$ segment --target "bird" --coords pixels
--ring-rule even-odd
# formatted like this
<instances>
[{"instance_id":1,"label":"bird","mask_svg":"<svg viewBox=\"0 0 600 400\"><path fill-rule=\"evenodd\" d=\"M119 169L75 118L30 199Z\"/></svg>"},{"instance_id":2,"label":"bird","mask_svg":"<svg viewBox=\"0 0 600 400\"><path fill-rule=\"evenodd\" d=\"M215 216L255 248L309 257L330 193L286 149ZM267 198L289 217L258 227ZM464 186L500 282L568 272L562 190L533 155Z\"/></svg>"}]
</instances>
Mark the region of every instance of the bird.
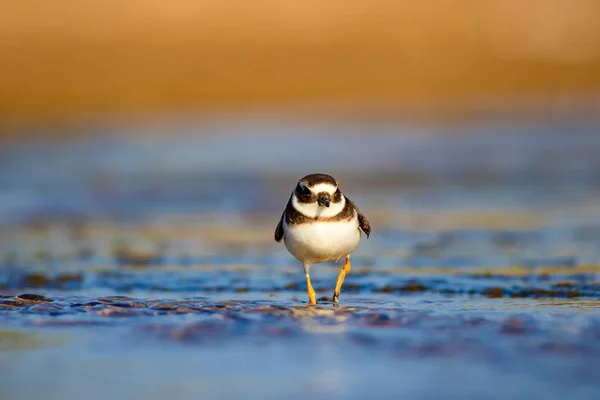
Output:
<instances>
[{"instance_id":1,"label":"bird","mask_svg":"<svg viewBox=\"0 0 600 400\"><path fill-rule=\"evenodd\" d=\"M341 192L338 181L330 175L321 173L307 175L300 179L292 192L288 202L275 229L274 236L275 241L279 243L283 240L288 252L302 263L306 278L309 301L311 305L316 304L316 293L311 283L310 274L311 265L329 262L336 262L345 257L345 263L339 272L332 299L334 303L339 303L340 293L345 277L351 270L350 255L358 244L363 233L369 238L371 231L370 223L355 204Z\"/></svg>"}]
</instances>

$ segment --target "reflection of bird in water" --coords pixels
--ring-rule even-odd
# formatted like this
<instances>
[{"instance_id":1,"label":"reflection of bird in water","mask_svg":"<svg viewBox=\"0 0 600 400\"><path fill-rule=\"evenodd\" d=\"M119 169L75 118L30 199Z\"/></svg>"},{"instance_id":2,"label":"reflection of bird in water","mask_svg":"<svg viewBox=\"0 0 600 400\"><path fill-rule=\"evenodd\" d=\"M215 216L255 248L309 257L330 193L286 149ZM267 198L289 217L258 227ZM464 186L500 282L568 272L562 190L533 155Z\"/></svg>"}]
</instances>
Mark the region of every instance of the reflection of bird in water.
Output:
<instances>
[{"instance_id":1,"label":"reflection of bird in water","mask_svg":"<svg viewBox=\"0 0 600 400\"><path fill-rule=\"evenodd\" d=\"M361 236L360 231L364 232L368 237L371 231L368 220L361 214L357 206L340 192L338 182L332 177L325 174L310 174L300 180L295 188L276 228L274 236L277 243L283 239L286 247L291 254L302 262L306 276L310 304L316 304L316 295L310 280L310 266L314 264L335 261L345 257L346 261L338 276L333 297L333 302L338 302L340 292L345 276L351 269L350 254L358 244Z\"/></svg>"}]
</instances>

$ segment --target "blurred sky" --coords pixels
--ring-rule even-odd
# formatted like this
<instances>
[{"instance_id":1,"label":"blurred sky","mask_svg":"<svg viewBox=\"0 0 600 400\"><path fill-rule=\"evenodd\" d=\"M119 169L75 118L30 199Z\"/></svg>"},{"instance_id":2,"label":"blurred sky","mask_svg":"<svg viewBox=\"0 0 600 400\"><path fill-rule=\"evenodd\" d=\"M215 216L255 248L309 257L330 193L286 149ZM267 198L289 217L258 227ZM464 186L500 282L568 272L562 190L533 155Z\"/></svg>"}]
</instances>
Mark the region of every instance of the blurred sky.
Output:
<instances>
[{"instance_id":1,"label":"blurred sky","mask_svg":"<svg viewBox=\"0 0 600 400\"><path fill-rule=\"evenodd\" d=\"M25 0L4 3L0 15L0 133L15 124L44 124L110 116L123 117L174 112L212 112L217 110L336 104L370 105L397 104L409 109L437 112L446 108L473 107L478 101L499 98L545 104L579 96L594 98L600 86L600 2L593 0L367 0L303 0L185 0L174 2L130 0L59 0L55 1Z\"/></svg>"}]
</instances>

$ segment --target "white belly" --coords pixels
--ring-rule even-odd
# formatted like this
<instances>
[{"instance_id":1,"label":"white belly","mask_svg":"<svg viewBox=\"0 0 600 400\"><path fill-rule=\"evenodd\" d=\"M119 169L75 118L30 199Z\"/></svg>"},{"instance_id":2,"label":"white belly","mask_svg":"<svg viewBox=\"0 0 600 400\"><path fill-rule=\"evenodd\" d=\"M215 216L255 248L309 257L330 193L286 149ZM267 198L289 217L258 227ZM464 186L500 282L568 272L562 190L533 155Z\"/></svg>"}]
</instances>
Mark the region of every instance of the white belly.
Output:
<instances>
[{"instance_id":1,"label":"white belly","mask_svg":"<svg viewBox=\"0 0 600 400\"><path fill-rule=\"evenodd\" d=\"M291 254L302 262L315 263L320 263L332 261L336 261L350 254L357 245L360 239L360 232L358 226L358 220L355 218L349 221L329 222L322 222L289 226L284 222L284 242L286 247Z\"/></svg>"}]
</instances>

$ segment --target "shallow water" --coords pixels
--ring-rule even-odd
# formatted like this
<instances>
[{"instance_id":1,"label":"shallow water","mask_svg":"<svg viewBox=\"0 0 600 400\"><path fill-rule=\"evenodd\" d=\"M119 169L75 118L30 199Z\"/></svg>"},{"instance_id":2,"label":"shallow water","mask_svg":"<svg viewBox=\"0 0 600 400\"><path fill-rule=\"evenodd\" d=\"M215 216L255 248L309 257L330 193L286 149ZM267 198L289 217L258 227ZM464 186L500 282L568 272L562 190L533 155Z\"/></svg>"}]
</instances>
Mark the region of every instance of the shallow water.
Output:
<instances>
[{"instance_id":1,"label":"shallow water","mask_svg":"<svg viewBox=\"0 0 600 400\"><path fill-rule=\"evenodd\" d=\"M411 126L370 122L362 125L253 119L235 122L189 122L149 127L101 127L119 136L97 137L93 129L80 141L55 144L47 142L25 143L0 149L0 390L10 399L40 397L53 399L142 397L149 398L355 398L367 396L417 398L596 398L600 388L600 221L600 137L597 125L580 121L493 123L445 126ZM346 194L358 203L375 228L370 239L362 241L352 258L353 267L345 282L339 307L329 301L340 265L315 265L312 276L321 304L307 308L304 278L299 265L271 235L295 181L308 172L330 172L339 179ZM152 135L137 137L136 129Z\"/></svg>"}]
</instances>

